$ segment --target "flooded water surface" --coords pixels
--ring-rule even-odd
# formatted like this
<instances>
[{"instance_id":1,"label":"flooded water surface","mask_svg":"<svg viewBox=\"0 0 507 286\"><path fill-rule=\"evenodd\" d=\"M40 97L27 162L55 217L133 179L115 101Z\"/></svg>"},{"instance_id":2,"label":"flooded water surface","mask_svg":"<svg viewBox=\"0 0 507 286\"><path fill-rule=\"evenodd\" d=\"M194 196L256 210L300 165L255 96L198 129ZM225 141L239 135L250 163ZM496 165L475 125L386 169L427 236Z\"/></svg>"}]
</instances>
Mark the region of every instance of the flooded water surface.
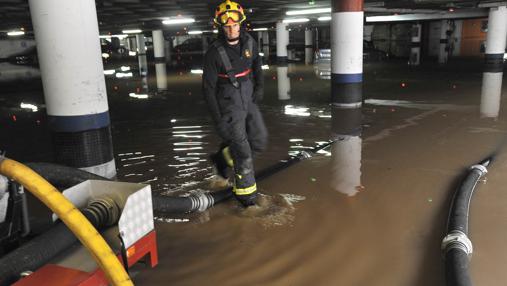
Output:
<instances>
[{"instance_id":1,"label":"flooded water surface","mask_svg":"<svg viewBox=\"0 0 507 286\"><path fill-rule=\"evenodd\" d=\"M507 134L505 104L481 95L483 77L479 66L456 63L443 67L427 65L413 70L398 62L365 65L364 102L361 110L339 110L330 104L329 67L294 65L287 67L270 66L266 73L266 95L260 106L270 134L269 148L255 159L256 170L260 170L329 140L335 143L310 157L258 183L262 194L257 206L245 209L232 199L203 213L175 218L164 214L155 214L159 248L159 264L154 270L138 264L131 272L136 285L413 285L446 285L440 245L445 232L448 210L454 190L468 167L494 152L496 156L487 176L479 184L471 204L470 237L475 246L471 262L471 276L475 285L493 285L506 279L507 248L503 242L507 236L507 193L504 189L507 157L503 143ZM107 76L115 156L119 181L150 183L154 192L175 195L197 190L209 190L213 173L208 157L220 144L211 123L200 90L201 74L169 69L166 91L158 91L154 77L147 78ZM41 93L35 84L32 90L18 92L11 88L2 99L2 127L5 131L4 145L13 158L42 160L51 158L49 138L45 131L45 112ZM33 135L42 143L38 146L21 149ZM38 106L38 111L20 107L21 100Z\"/></svg>"}]
</instances>

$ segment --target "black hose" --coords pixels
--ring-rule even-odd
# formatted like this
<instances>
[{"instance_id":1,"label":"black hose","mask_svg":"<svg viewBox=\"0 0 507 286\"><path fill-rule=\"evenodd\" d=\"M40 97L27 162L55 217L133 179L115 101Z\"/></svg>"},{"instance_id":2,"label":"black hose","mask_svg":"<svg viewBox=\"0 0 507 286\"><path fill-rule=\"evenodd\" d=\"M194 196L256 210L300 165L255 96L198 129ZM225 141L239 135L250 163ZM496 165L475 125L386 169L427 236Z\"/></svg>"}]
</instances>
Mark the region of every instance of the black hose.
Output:
<instances>
[{"instance_id":1,"label":"black hose","mask_svg":"<svg viewBox=\"0 0 507 286\"><path fill-rule=\"evenodd\" d=\"M492 159L491 157L476 165L472 166L456 191L453 198L448 219L447 229L447 233L442 242L442 251L444 252L446 272L447 286L471 286L472 284L469 272L469 257L473 251L472 243L468 237L468 223L470 204L471 199L476 186L481 177L487 173L486 167L490 165Z\"/></svg>"},{"instance_id":2,"label":"black hose","mask_svg":"<svg viewBox=\"0 0 507 286\"><path fill-rule=\"evenodd\" d=\"M3 256L0 260L0 286L10 285L19 279L22 272L27 271L34 271L41 267L77 242L76 236L69 230L65 224L59 221L48 231L32 239L18 248ZM89 206L81 210L84 215L92 224L96 228L100 230L115 223L119 218L119 207L109 198L92 201Z\"/></svg>"},{"instance_id":3,"label":"black hose","mask_svg":"<svg viewBox=\"0 0 507 286\"><path fill-rule=\"evenodd\" d=\"M451 249L446 253L445 257L446 277L447 285L473 286L472 285L471 279L469 273L469 257L467 253L461 250L457 249Z\"/></svg>"},{"instance_id":4,"label":"black hose","mask_svg":"<svg viewBox=\"0 0 507 286\"><path fill-rule=\"evenodd\" d=\"M326 148L334 143L337 140L333 140L322 144L320 144L308 151L301 151L298 155L290 157L277 163L262 170L256 173L256 180L261 180L265 179L270 176L299 162L310 157L314 154L321 150Z\"/></svg>"},{"instance_id":5,"label":"black hose","mask_svg":"<svg viewBox=\"0 0 507 286\"><path fill-rule=\"evenodd\" d=\"M80 183L87 180L111 180L104 177L85 171L79 169L61 165L50 163L26 163L26 165L56 187L58 188L65 189L71 187Z\"/></svg>"}]
</instances>

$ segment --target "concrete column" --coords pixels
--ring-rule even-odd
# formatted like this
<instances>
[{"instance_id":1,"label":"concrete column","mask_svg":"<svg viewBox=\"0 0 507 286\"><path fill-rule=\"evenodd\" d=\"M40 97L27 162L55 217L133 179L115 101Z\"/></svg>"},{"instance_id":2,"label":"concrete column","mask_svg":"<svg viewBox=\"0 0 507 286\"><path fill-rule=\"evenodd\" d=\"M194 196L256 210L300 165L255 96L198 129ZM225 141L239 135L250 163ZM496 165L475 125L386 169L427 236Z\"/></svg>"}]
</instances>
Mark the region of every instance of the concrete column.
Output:
<instances>
[{"instance_id":1,"label":"concrete column","mask_svg":"<svg viewBox=\"0 0 507 286\"><path fill-rule=\"evenodd\" d=\"M318 51L319 47L319 28L317 27L315 27L315 49L317 49Z\"/></svg>"},{"instance_id":2,"label":"concrete column","mask_svg":"<svg viewBox=\"0 0 507 286\"><path fill-rule=\"evenodd\" d=\"M263 32L261 31L257 31L257 42L259 46L262 44L263 38Z\"/></svg>"},{"instance_id":3,"label":"concrete column","mask_svg":"<svg viewBox=\"0 0 507 286\"><path fill-rule=\"evenodd\" d=\"M361 126L362 115L361 108L346 109L332 106L332 138L337 141L331 146L332 167L330 168L332 173L331 178L331 187L335 190L348 196L354 196L363 189L361 183L361 173L362 141L361 135L362 125Z\"/></svg>"},{"instance_id":4,"label":"concrete column","mask_svg":"<svg viewBox=\"0 0 507 286\"><path fill-rule=\"evenodd\" d=\"M134 52L137 52L137 42L135 37L130 37L129 35L128 39L130 50L130 51Z\"/></svg>"},{"instance_id":5,"label":"concrete column","mask_svg":"<svg viewBox=\"0 0 507 286\"><path fill-rule=\"evenodd\" d=\"M313 61L314 46L313 43L313 31L310 27L309 29L305 30L305 64L311 64Z\"/></svg>"},{"instance_id":6,"label":"concrete column","mask_svg":"<svg viewBox=\"0 0 507 286\"><path fill-rule=\"evenodd\" d=\"M37 50L43 85L49 127L53 133L53 140L55 147L56 162L62 164L79 168L109 178L116 176L116 170L112 146L106 87L104 78L95 1L91 0L73 1L45 0L29 0L30 11L37 45Z\"/></svg>"},{"instance_id":7,"label":"concrete column","mask_svg":"<svg viewBox=\"0 0 507 286\"><path fill-rule=\"evenodd\" d=\"M448 45L449 45L447 32L449 29L449 24L448 20L441 20L440 42L440 43L438 60L440 64L444 64L447 63L448 59L448 52L449 48Z\"/></svg>"},{"instance_id":8,"label":"concrete column","mask_svg":"<svg viewBox=\"0 0 507 286\"><path fill-rule=\"evenodd\" d=\"M278 21L276 24L276 29L277 51L277 63L281 64L286 63L288 59L287 46L289 43L289 32L287 29L287 24L282 22L283 21Z\"/></svg>"},{"instance_id":9,"label":"concrete column","mask_svg":"<svg viewBox=\"0 0 507 286\"><path fill-rule=\"evenodd\" d=\"M166 69L165 46L165 41L162 30L154 30L152 33L153 40L154 54L155 66L156 74L157 90L162 91L167 90L167 74Z\"/></svg>"},{"instance_id":10,"label":"concrete column","mask_svg":"<svg viewBox=\"0 0 507 286\"><path fill-rule=\"evenodd\" d=\"M172 38L170 38L169 41L165 41L165 50L166 62L169 62L169 65L171 65L171 62Z\"/></svg>"},{"instance_id":11,"label":"concrete column","mask_svg":"<svg viewBox=\"0 0 507 286\"><path fill-rule=\"evenodd\" d=\"M290 92L291 86L290 79L288 76L288 67L289 66L281 64L283 65L277 67L277 73L278 95L278 99L281 100L288 100L292 97L290 97Z\"/></svg>"},{"instance_id":12,"label":"concrete column","mask_svg":"<svg viewBox=\"0 0 507 286\"><path fill-rule=\"evenodd\" d=\"M503 59L506 47L507 29L507 10L506 6L502 6L489 9L488 29L486 41L485 61L481 94L481 104L480 111L482 117L496 118L499 114L501 97L503 70Z\"/></svg>"},{"instance_id":13,"label":"concrete column","mask_svg":"<svg viewBox=\"0 0 507 286\"><path fill-rule=\"evenodd\" d=\"M128 37L124 39L125 47L128 51L131 51L131 47L130 42Z\"/></svg>"},{"instance_id":14,"label":"concrete column","mask_svg":"<svg viewBox=\"0 0 507 286\"><path fill-rule=\"evenodd\" d=\"M264 55L265 60L266 58L266 62L269 62L270 53L269 44L269 33L268 31L264 31L263 34L262 38L263 38L262 48Z\"/></svg>"},{"instance_id":15,"label":"concrete column","mask_svg":"<svg viewBox=\"0 0 507 286\"><path fill-rule=\"evenodd\" d=\"M363 23L364 19L363 4L363 0L332 0L331 40L331 66L332 70L331 89L333 105L345 108L356 108L361 106L362 102L363 40Z\"/></svg>"},{"instance_id":16,"label":"concrete column","mask_svg":"<svg viewBox=\"0 0 507 286\"><path fill-rule=\"evenodd\" d=\"M139 72L141 76L146 76L148 73L148 66L146 54L145 38L143 34L137 34L136 37L137 48L138 52Z\"/></svg>"},{"instance_id":17,"label":"concrete column","mask_svg":"<svg viewBox=\"0 0 507 286\"><path fill-rule=\"evenodd\" d=\"M164 62L165 64L165 47L164 43L165 41L162 30L155 30L152 32L153 42L154 56L155 62Z\"/></svg>"},{"instance_id":18,"label":"concrete column","mask_svg":"<svg viewBox=\"0 0 507 286\"><path fill-rule=\"evenodd\" d=\"M418 66L420 63L421 42L421 38L422 24L415 24L412 26L411 35L411 51L410 55L409 64L414 66Z\"/></svg>"}]
</instances>

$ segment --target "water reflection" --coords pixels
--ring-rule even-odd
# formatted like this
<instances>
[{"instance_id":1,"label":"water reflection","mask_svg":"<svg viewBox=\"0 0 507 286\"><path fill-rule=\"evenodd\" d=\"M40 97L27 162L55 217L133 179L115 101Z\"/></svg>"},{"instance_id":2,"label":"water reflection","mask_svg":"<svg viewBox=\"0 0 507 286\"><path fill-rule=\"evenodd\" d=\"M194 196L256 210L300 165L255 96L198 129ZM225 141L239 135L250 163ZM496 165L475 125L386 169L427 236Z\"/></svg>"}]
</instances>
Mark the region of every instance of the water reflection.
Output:
<instances>
[{"instance_id":1,"label":"water reflection","mask_svg":"<svg viewBox=\"0 0 507 286\"><path fill-rule=\"evenodd\" d=\"M177 169L175 178L181 179L184 178L194 177L201 173L206 173L210 170L204 167L207 163L207 158L206 160L207 153L203 152L194 152L197 150L204 150L204 146L208 144L206 141L193 141L193 139L201 139L205 137L204 130L204 126L196 125L184 125L182 126L173 126L172 137L179 140L173 143L175 154L173 158L176 163L168 165L169 167Z\"/></svg>"},{"instance_id":2,"label":"water reflection","mask_svg":"<svg viewBox=\"0 0 507 286\"><path fill-rule=\"evenodd\" d=\"M288 67L279 66L278 68L277 66L277 76L278 92L278 96L279 100L289 100L290 98L290 94L291 86L290 79L288 76Z\"/></svg>"},{"instance_id":3,"label":"water reflection","mask_svg":"<svg viewBox=\"0 0 507 286\"><path fill-rule=\"evenodd\" d=\"M480 111L481 117L488 118L496 118L499 116L501 99L502 87L502 81L503 73L494 73L484 72L483 75L481 94L481 98Z\"/></svg>"},{"instance_id":4,"label":"water reflection","mask_svg":"<svg viewBox=\"0 0 507 286\"><path fill-rule=\"evenodd\" d=\"M332 113L332 138L337 141L331 147L332 164L331 169L332 174L331 179L331 187L335 190L348 196L354 196L362 189L361 180L361 159L362 153L361 122L362 113L360 108L352 109L341 109L333 106Z\"/></svg>"},{"instance_id":5,"label":"water reflection","mask_svg":"<svg viewBox=\"0 0 507 286\"><path fill-rule=\"evenodd\" d=\"M36 112L38 111L38 107L36 105L22 102L20 104L20 108L25 109L31 110L32 112Z\"/></svg>"},{"instance_id":6,"label":"water reflection","mask_svg":"<svg viewBox=\"0 0 507 286\"><path fill-rule=\"evenodd\" d=\"M167 90L167 76L166 63L156 63L155 67L156 69L156 78L157 88L159 91L163 91Z\"/></svg>"},{"instance_id":7,"label":"water reflection","mask_svg":"<svg viewBox=\"0 0 507 286\"><path fill-rule=\"evenodd\" d=\"M317 78L327 80L331 79L331 66L329 62L320 62L314 65L314 71Z\"/></svg>"},{"instance_id":8,"label":"water reflection","mask_svg":"<svg viewBox=\"0 0 507 286\"><path fill-rule=\"evenodd\" d=\"M41 74L39 69L35 67L22 65L16 65L8 63L0 63L0 82L21 81L31 80L33 79L40 78Z\"/></svg>"}]
</instances>

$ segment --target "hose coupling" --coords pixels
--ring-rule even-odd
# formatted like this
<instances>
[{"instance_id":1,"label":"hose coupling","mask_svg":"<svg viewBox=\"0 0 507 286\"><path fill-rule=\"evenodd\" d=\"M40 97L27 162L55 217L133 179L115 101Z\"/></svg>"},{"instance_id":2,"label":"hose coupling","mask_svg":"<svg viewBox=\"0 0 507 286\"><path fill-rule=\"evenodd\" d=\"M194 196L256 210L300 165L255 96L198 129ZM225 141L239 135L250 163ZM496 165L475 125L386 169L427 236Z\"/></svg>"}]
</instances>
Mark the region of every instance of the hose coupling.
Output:
<instances>
[{"instance_id":1,"label":"hose coupling","mask_svg":"<svg viewBox=\"0 0 507 286\"><path fill-rule=\"evenodd\" d=\"M477 170L481 173L480 175L482 176L488 173L488 172L487 168L483 165L479 164L477 164L472 166L471 165L470 170Z\"/></svg>"},{"instance_id":2,"label":"hose coupling","mask_svg":"<svg viewBox=\"0 0 507 286\"><path fill-rule=\"evenodd\" d=\"M99 224L95 227L105 227L113 225L118 221L121 213L120 207L118 205L112 198L108 197L102 197L91 200L86 208L86 211L95 218L96 223Z\"/></svg>"},{"instance_id":3,"label":"hose coupling","mask_svg":"<svg viewBox=\"0 0 507 286\"><path fill-rule=\"evenodd\" d=\"M466 253L470 257L473 252L473 246L471 241L466 234L458 230L453 230L447 234L442 241L441 248L444 256L449 251L452 249L458 249Z\"/></svg>"},{"instance_id":4,"label":"hose coupling","mask_svg":"<svg viewBox=\"0 0 507 286\"><path fill-rule=\"evenodd\" d=\"M215 202L214 203L214 198L208 193L200 193L198 194L194 194L189 197L192 203L192 205L191 212L196 211L200 212L204 212L207 209L213 206Z\"/></svg>"},{"instance_id":5,"label":"hose coupling","mask_svg":"<svg viewBox=\"0 0 507 286\"><path fill-rule=\"evenodd\" d=\"M307 159L312 157L312 156L309 152L305 151L301 151L298 156L301 159Z\"/></svg>"}]
</instances>

